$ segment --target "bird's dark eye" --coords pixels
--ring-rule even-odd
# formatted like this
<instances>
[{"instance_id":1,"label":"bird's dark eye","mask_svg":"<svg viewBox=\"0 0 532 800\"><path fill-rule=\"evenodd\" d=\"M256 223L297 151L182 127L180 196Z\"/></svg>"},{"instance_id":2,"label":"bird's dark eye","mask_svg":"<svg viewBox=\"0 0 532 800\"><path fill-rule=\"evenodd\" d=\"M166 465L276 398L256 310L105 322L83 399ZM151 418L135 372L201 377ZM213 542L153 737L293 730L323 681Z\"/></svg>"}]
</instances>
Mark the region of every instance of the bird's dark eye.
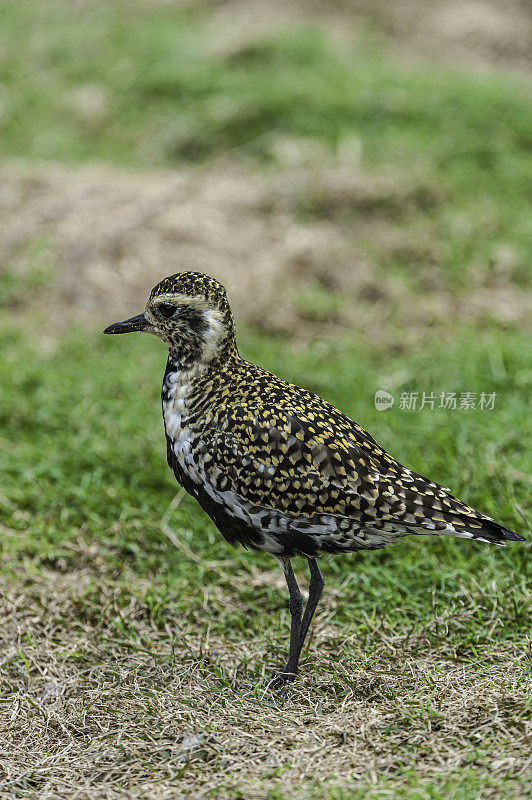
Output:
<instances>
[{"instance_id":1,"label":"bird's dark eye","mask_svg":"<svg viewBox=\"0 0 532 800\"><path fill-rule=\"evenodd\" d=\"M176 310L176 306L170 303L162 303L158 305L158 310L161 316L167 319L173 316Z\"/></svg>"}]
</instances>

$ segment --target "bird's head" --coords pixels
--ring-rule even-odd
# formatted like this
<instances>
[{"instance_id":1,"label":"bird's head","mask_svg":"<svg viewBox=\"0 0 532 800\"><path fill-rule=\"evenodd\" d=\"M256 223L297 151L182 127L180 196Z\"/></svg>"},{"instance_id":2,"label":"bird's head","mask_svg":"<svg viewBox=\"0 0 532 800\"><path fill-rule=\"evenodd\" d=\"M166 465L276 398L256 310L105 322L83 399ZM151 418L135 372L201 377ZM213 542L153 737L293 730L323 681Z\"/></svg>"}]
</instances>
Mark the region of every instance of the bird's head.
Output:
<instances>
[{"instance_id":1,"label":"bird's head","mask_svg":"<svg viewBox=\"0 0 532 800\"><path fill-rule=\"evenodd\" d=\"M225 289L217 280L201 273L183 272L165 278L152 289L144 312L134 317L112 324L104 330L105 334L118 334L139 331L149 332L161 338L167 346L172 360L180 369L189 369L208 364L217 359L223 359L236 350L234 324Z\"/></svg>"}]
</instances>

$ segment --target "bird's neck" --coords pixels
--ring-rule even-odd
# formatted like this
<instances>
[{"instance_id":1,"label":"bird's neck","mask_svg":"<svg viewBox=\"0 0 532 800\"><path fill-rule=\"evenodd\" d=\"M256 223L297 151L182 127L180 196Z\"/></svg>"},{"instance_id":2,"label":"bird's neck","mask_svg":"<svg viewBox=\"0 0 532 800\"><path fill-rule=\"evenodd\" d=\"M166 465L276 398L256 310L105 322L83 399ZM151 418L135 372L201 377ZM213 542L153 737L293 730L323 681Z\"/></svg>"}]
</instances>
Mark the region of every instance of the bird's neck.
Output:
<instances>
[{"instance_id":1,"label":"bird's neck","mask_svg":"<svg viewBox=\"0 0 532 800\"><path fill-rule=\"evenodd\" d=\"M172 371L189 375L200 375L210 372L215 372L228 363L238 358L238 352L232 318L222 324L211 316L206 330L186 337L181 335L177 346L170 340L167 344L169 352L168 366L172 365Z\"/></svg>"},{"instance_id":2,"label":"bird's neck","mask_svg":"<svg viewBox=\"0 0 532 800\"><path fill-rule=\"evenodd\" d=\"M229 385L241 361L236 347L221 358L212 359L209 363L198 362L188 365L183 365L173 359L171 352L167 362L163 383L162 392L163 406L169 403L174 407L179 409L182 421L190 415L195 417L202 416L210 407Z\"/></svg>"}]
</instances>

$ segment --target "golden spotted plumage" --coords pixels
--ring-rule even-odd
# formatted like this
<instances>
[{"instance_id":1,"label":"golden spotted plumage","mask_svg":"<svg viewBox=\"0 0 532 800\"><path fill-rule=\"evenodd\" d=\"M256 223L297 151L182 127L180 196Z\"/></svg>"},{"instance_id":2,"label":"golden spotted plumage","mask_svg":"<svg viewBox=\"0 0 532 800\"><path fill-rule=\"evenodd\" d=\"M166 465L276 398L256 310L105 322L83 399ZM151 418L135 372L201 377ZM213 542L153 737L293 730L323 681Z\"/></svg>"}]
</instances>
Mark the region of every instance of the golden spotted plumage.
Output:
<instances>
[{"instance_id":1,"label":"golden spotted plumage","mask_svg":"<svg viewBox=\"0 0 532 800\"><path fill-rule=\"evenodd\" d=\"M152 290L144 314L107 328L108 334L144 329L162 338L170 351L162 391L168 461L178 480L195 497L228 541L271 552L281 560L293 600L298 591L288 559L297 554L308 557L311 568L313 598L300 622L300 634L292 642L288 673L297 668L298 655L323 582L314 558L321 551L334 552L381 547L409 534L440 534L500 544L523 538L457 499L447 489L405 467L383 450L368 432L322 398L240 358L237 348L233 318L224 287L211 277L189 271L165 278Z\"/></svg>"}]
</instances>

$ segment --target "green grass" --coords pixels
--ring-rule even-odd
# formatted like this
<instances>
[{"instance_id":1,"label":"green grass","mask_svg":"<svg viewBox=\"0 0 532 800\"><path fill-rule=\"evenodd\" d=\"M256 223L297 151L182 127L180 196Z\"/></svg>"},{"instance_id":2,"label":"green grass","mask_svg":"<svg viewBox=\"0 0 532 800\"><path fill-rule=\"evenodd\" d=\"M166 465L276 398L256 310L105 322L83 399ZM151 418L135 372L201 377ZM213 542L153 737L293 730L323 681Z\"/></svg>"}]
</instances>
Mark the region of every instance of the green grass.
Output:
<instances>
[{"instance_id":1,"label":"green grass","mask_svg":"<svg viewBox=\"0 0 532 800\"><path fill-rule=\"evenodd\" d=\"M3 125L9 154L66 160L107 159L129 166L196 160L239 149L255 158L270 159L270 133L317 138L334 148L346 136L360 135L366 157L381 162L417 158L420 151L426 161L436 162L456 180L469 183L470 171L481 170L487 180L509 179L525 187L526 154L531 148L531 114L526 80L494 72L477 76L442 67L427 69L398 64L379 51L369 34L333 37L324 26L295 25L275 34L252 35L237 46L223 48L223 41L231 42L230 29L217 30L207 11L184 11L170 5L131 3L113 2L76 5L52 0L45 5L33 0L3 3L2 26L3 45L0 76L11 85ZM87 84L100 88L106 100L92 127L72 108L72 92Z\"/></svg>"},{"instance_id":2,"label":"green grass","mask_svg":"<svg viewBox=\"0 0 532 800\"><path fill-rule=\"evenodd\" d=\"M411 800L476 800L482 796L482 792L494 790L509 794L513 790L520 791L520 787L511 780L506 780L501 783L479 778L476 769L466 769L460 780L453 778L443 778L435 783L432 787L427 787L413 775L411 780L407 780L402 794L398 795L395 781L383 781L379 787L372 787L368 786L358 789L334 789L327 794L328 800L389 800L396 797L407 797ZM266 800L290 800L290 796L279 789L271 792ZM323 787L318 786L309 790L307 797L311 800L324 797L323 792Z\"/></svg>"},{"instance_id":3,"label":"green grass","mask_svg":"<svg viewBox=\"0 0 532 800\"><path fill-rule=\"evenodd\" d=\"M208 780L213 797L229 797L244 778L223 779L225 762L218 743L248 726L252 736L280 725L284 736L302 741L301 716L323 736L321 719L334 720L339 703L365 703L366 713L384 715L370 738L375 747L392 747L393 772L366 786L365 777L338 784L317 774L305 784L309 796L341 800L366 790L376 800L399 786L408 798L477 798L481 787L519 798L521 782L512 769L489 779L489 766L498 753L513 752L526 715L526 676L521 661L530 628L530 584L526 547L516 543L506 549L420 536L383 551L323 558L322 568L327 580L325 638L303 669L302 696L295 687L286 711L267 710L260 699L233 698L229 684L237 662L253 682L282 661L288 630L285 593L269 576L277 574L270 556L231 550L191 498L182 497L166 465L158 391L164 363L163 347L151 337L134 336L108 341L98 329L70 330L59 340L40 345L35 321L23 333L4 323L1 333L1 389L2 560L7 592L22 591L29 625L7 667L27 673L27 695L48 719L42 700L42 649L53 652L45 660L67 685L74 681L89 710L81 708L84 736L97 748L113 706L129 733L135 770L146 732L164 717L163 731L177 725L176 733L156 734L157 749L145 753L151 776L183 782L164 755L167 741L178 742L190 725L216 747L205 768L201 752L186 774L195 787ZM385 355L360 341L316 342L304 350L291 348L289 342L242 333L243 355L323 394L369 428L402 462L449 485L456 493L510 527L528 534L530 455L531 428L527 412L531 382L531 348L514 333L489 334L481 341L466 330L448 347L433 339L415 356ZM379 387L402 390L497 392L495 408L489 411L374 410L373 395ZM415 762L463 748L461 775L424 777ZM259 785L272 798L285 798L277 778L294 767L289 758L280 772L257 765ZM447 674L464 672L457 680L473 694L451 712ZM171 681L184 672L191 684L169 691ZM471 717L456 723L464 703L472 705ZM261 648L262 656L243 655L242 645ZM41 785L44 767L33 767L37 787ZM479 685L487 687L479 706L475 693ZM342 734L332 732L328 741L342 742ZM23 794L33 784L15 782ZM6 698L12 683L6 673Z\"/></svg>"},{"instance_id":4,"label":"green grass","mask_svg":"<svg viewBox=\"0 0 532 800\"><path fill-rule=\"evenodd\" d=\"M137 573L202 584L214 576L182 558L160 532L163 515L190 548L205 560L228 557L228 548L191 498L185 498L174 512L169 507L178 487L166 466L158 391L164 364L164 350L150 337L135 337L108 342L98 330L71 332L49 352L7 328L2 333L1 427L16 426L16 441L3 448L0 457L4 494L8 501L5 522L13 531L8 540L13 553L51 560L69 557L64 545L74 542L82 529L87 538L132 561ZM356 343L317 342L303 351L291 351L287 342L248 335L243 353L286 377L323 395L362 423L401 461L451 487L456 493L510 527L527 533L527 525L518 511L530 515L527 488L531 466L531 425L526 411L532 386L531 347L524 346L514 334L488 336L481 342L464 332L460 341L445 349L433 341L414 357L383 357ZM378 606L394 615L388 604L399 597L413 617L432 611L426 601L435 588L442 603L453 603L462 580L495 581L508 608L523 606L526 571L525 549L516 545L504 550L449 540L416 539L391 550L329 560L327 571L365 589L355 604L373 614ZM401 410L397 405L386 413L374 410L374 391L388 387L396 374L402 381L392 387L397 399L402 391L497 393L494 410ZM353 609L346 604L339 620L350 621ZM243 569L251 560L248 554L235 555ZM268 557L253 555L263 564L270 564Z\"/></svg>"},{"instance_id":5,"label":"green grass","mask_svg":"<svg viewBox=\"0 0 532 800\"><path fill-rule=\"evenodd\" d=\"M457 291L473 284L496 285L503 279L525 288L530 287L532 234L528 209L532 182L532 105L527 78L492 69L479 74L447 65L399 63L378 47L372 33L345 25L342 37L322 25L297 23L259 34L250 29L236 45L231 22L215 22L210 11L198 3L183 11L173 4L111 1L84 4L20 0L2 3L0 33L0 82L5 85L0 130L4 157L77 163L95 161L136 169L206 163L220 156L272 169L284 166L278 144L286 140L317 143L323 154L315 159L338 161L346 169L398 173L422 188L400 206L363 209L356 203L339 206L311 197L301 208L302 219L321 217L353 228L371 258L410 282L413 293L418 290L418 271L433 272ZM420 245L388 250L366 233L366 215L378 217L380 213L395 218L414 243L422 230Z\"/></svg>"}]
</instances>

